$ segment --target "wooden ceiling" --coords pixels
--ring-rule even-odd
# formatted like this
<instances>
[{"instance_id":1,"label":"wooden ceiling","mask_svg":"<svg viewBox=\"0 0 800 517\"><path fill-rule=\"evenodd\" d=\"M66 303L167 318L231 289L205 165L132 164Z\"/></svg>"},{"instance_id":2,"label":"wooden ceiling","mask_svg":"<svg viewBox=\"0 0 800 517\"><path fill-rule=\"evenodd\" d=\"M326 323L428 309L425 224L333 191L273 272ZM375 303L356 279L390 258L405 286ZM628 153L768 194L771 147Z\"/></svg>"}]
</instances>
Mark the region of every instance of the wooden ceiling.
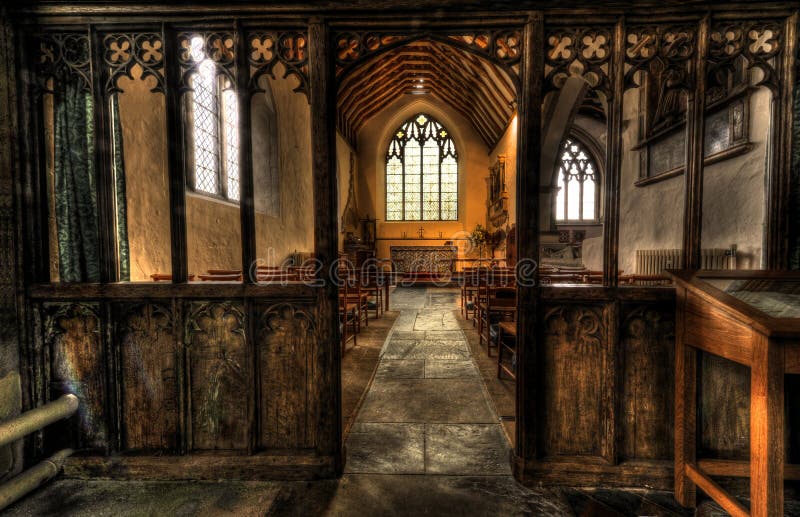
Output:
<instances>
[{"instance_id":1,"label":"wooden ceiling","mask_svg":"<svg viewBox=\"0 0 800 517\"><path fill-rule=\"evenodd\" d=\"M516 97L514 84L504 70L489 61L467 51L437 41L418 40L380 54L346 73L341 80L338 93L339 130L352 144L356 143L359 130L374 116L400 97L406 95L423 95L448 105L468 120L490 149L498 142L516 111Z\"/></svg>"}]
</instances>

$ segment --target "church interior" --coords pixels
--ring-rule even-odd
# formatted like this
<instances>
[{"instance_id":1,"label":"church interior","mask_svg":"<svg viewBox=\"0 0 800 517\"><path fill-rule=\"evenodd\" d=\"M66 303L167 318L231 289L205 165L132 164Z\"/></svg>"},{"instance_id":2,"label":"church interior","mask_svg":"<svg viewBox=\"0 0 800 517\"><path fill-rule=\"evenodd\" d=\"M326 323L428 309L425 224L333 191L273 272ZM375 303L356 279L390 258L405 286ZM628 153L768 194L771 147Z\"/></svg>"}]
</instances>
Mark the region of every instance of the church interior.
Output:
<instances>
[{"instance_id":1,"label":"church interior","mask_svg":"<svg viewBox=\"0 0 800 517\"><path fill-rule=\"evenodd\" d=\"M795 2L707 2L702 0L458 2L452 0L283 2L16 0L0 6L0 513L10 515L375 515L800 516L800 9Z\"/></svg>"}]
</instances>

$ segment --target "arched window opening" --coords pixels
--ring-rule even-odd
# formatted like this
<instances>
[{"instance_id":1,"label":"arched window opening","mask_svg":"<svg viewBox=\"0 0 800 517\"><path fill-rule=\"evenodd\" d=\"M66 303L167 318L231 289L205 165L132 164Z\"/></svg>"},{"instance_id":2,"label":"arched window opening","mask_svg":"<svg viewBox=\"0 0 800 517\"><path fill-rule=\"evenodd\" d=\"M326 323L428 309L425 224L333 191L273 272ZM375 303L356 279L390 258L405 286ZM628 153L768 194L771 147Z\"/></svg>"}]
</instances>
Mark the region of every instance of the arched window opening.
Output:
<instances>
[{"instance_id":1,"label":"arched window opening","mask_svg":"<svg viewBox=\"0 0 800 517\"><path fill-rule=\"evenodd\" d=\"M598 220L598 199L599 191L597 187L599 178L597 167L586 147L574 138L568 138L563 145L557 172L556 221L561 222L589 222Z\"/></svg>"},{"instance_id":2,"label":"arched window opening","mask_svg":"<svg viewBox=\"0 0 800 517\"><path fill-rule=\"evenodd\" d=\"M229 80L217 75L215 63L206 55L204 40L201 36L194 36L191 41L190 51L192 59L198 63L197 71L191 78L192 95L190 108L192 123L190 124L194 166L193 183L195 191L225 198L237 202L240 196L239 175L239 133L238 102L236 94Z\"/></svg>"},{"instance_id":3,"label":"arched window opening","mask_svg":"<svg viewBox=\"0 0 800 517\"><path fill-rule=\"evenodd\" d=\"M454 143L449 133L438 121L426 114L418 114L401 125L395 132L386 156L386 221L453 221L458 219L458 159Z\"/></svg>"}]
</instances>

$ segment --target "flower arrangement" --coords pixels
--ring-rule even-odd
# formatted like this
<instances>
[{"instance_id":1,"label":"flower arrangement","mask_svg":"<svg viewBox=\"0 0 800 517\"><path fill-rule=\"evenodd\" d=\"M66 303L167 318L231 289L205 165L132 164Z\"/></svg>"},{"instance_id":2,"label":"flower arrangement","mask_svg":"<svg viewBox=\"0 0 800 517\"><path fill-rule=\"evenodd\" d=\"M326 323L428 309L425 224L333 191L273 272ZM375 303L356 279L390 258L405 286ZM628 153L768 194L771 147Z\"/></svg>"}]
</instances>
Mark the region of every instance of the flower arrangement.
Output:
<instances>
[{"instance_id":1,"label":"flower arrangement","mask_svg":"<svg viewBox=\"0 0 800 517\"><path fill-rule=\"evenodd\" d=\"M477 224L474 230L469 234L469 240L473 247L478 249L482 257L483 254L483 250L488 240L489 235L487 230L479 224Z\"/></svg>"}]
</instances>

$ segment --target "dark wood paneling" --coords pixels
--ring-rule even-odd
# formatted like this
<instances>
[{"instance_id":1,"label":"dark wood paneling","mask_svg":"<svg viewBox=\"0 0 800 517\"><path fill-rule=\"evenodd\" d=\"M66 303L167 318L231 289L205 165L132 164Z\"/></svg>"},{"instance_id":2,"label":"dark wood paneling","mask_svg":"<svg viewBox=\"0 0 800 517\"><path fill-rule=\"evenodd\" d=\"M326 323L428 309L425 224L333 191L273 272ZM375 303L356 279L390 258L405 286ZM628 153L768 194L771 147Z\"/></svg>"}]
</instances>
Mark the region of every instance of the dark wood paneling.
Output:
<instances>
[{"instance_id":1,"label":"dark wood paneling","mask_svg":"<svg viewBox=\"0 0 800 517\"><path fill-rule=\"evenodd\" d=\"M174 450L178 449L178 429L180 401L180 386L179 349L171 305L147 303L117 307L118 330L116 336L119 375L121 446L123 450L151 449Z\"/></svg>"},{"instance_id":2,"label":"dark wood paneling","mask_svg":"<svg viewBox=\"0 0 800 517\"><path fill-rule=\"evenodd\" d=\"M78 412L69 419L47 429L46 434L49 447L67 446L84 449L106 449L108 442L108 427L106 417L106 384L101 326L97 305L86 304L62 304L45 306L44 329L44 340L49 356L49 382L50 400L55 399L66 393L73 393L80 399Z\"/></svg>"},{"instance_id":3,"label":"dark wood paneling","mask_svg":"<svg viewBox=\"0 0 800 517\"><path fill-rule=\"evenodd\" d=\"M290 304L281 304L260 308L256 339L258 353L260 418L259 446L263 448L293 449L314 447L316 434L314 419L317 398L312 383L314 365L313 356L315 341L315 323L308 309Z\"/></svg>"},{"instance_id":4,"label":"dark wood paneling","mask_svg":"<svg viewBox=\"0 0 800 517\"><path fill-rule=\"evenodd\" d=\"M604 434L604 411L603 396L607 358L607 327L603 306L576 304L551 306L545 308L544 320L543 363L543 412L541 421L543 442L540 449L544 455L582 455L601 456L603 452Z\"/></svg>"},{"instance_id":5,"label":"dark wood paneling","mask_svg":"<svg viewBox=\"0 0 800 517\"><path fill-rule=\"evenodd\" d=\"M190 304L186 326L186 341L188 362L191 432L190 449L247 449L249 442L249 412L251 377L248 367L243 309L242 304L237 302L195 302Z\"/></svg>"},{"instance_id":6,"label":"dark wood paneling","mask_svg":"<svg viewBox=\"0 0 800 517\"><path fill-rule=\"evenodd\" d=\"M700 407L699 412L699 456L704 457L724 459L748 459L750 447L750 368L707 353L700 353L700 381L698 385Z\"/></svg>"},{"instance_id":7,"label":"dark wood paneling","mask_svg":"<svg viewBox=\"0 0 800 517\"><path fill-rule=\"evenodd\" d=\"M623 305L620 335L620 351L622 356L621 427L621 456L625 459L643 458L650 459L671 459L673 455L674 370L675 328L674 305L645 305Z\"/></svg>"}]
</instances>

